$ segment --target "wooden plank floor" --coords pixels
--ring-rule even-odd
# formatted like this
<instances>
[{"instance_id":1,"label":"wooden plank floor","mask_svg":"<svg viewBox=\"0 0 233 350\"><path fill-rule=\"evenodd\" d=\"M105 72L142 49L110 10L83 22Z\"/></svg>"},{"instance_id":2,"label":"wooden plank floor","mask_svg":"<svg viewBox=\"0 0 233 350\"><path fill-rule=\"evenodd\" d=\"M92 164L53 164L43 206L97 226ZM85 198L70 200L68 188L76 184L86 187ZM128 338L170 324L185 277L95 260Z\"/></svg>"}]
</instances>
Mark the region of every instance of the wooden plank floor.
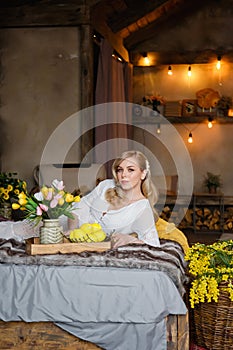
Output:
<instances>
[{"instance_id":1,"label":"wooden plank floor","mask_svg":"<svg viewBox=\"0 0 233 350\"><path fill-rule=\"evenodd\" d=\"M63 330L50 322L37 322L33 323L17 322L6 322L0 321L0 350L8 350L12 349L19 350L84 350L97 350L101 348L89 342L82 340Z\"/></svg>"},{"instance_id":2,"label":"wooden plank floor","mask_svg":"<svg viewBox=\"0 0 233 350\"><path fill-rule=\"evenodd\" d=\"M17 322L6 322L0 321L0 350L9 350L13 349L18 350L99 350L101 348L89 342L80 339L67 332L50 322L38 322L26 323L21 321ZM169 315L167 318L167 350L189 350L189 313L185 315Z\"/></svg>"}]
</instances>

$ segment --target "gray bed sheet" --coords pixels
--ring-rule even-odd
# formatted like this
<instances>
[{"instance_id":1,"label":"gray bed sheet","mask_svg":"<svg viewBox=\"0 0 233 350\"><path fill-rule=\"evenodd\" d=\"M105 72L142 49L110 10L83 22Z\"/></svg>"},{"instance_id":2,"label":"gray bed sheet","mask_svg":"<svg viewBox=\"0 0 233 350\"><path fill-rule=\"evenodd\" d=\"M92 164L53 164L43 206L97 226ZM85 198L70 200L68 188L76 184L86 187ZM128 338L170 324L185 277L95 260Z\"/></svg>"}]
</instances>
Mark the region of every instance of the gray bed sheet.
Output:
<instances>
[{"instance_id":1,"label":"gray bed sheet","mask_svg":"<svg viewBox=\"0 0 233 350\"><path fill-rule=\"evenodd\" d=\"M0 265L0 319L4 321L14 321L37 322L52 321L62 328L78 337L92 342L108 350L167 350L165 317L170 314L186 314L187 310L182 298L173 282L165 273L160 271L107 267L60 266L32 265L17 265L4 263Z\"/></svg>"}]
</instances>

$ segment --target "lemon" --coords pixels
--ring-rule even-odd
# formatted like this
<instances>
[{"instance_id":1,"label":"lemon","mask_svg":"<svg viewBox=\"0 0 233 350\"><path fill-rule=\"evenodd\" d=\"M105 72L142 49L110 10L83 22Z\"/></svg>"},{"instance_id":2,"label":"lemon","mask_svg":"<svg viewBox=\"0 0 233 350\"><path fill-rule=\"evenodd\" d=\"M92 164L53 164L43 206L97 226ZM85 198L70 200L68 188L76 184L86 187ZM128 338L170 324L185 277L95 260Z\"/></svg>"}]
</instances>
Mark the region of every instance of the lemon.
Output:
<instances>
[{"instance_id":1,"label":"lemon","mask_svg":"<svg viewBox=\"0 0 233 350\"><path fill-rule=\"evenodd\" d=\"M72 230L69 235L70 240L73 242L75 241L74 235L74 231Z\"/></svg>"},{"instance_id":2,"label":"lemon","mask_svg":"<svg viewBox=\"0 0 233 350\"><path fill-rule=\"evenodd\" d=\"M88 234L89 233L93 231L92 225L88 223L85 223L81 225L80 228L82 230L86 233Z\"/></svg>"},{"instance_id":3,"label":"lemon","mask_svg":"<svg viewBox=\"0 0 233 350\"><path fill-rule=\"evenodd\" d=\"M95 236L97 237L98 241L99 242L104 241L106 237L106 233L102 230L97 230L99 231L95 231Z\"/></svg>"},{"instance_id":4,"label":"lemon","mask_svg":"<svg viewBox=\"0 0 233 350\"><path fill-rule=\"evenodd\" d=\"M83 230L79 229L75 229L70 232L70 236L69 237L71 241L76 242L82 242L86 239L84 238L85 236L85 232Z\"/></svg>"},{"instance_id":5,"label":"lemon","mask_svg":"<svg viewBox=\"0 0 233 350\"><path fill-rule=\"evenodd\" d=\"M92 224L91 224L93 229L93 233L94 232L101 230L101 225L98 223L94 223Z\"/></svg>"},{"instance_id":6,"label":"lemon","mask_svg":"<svg viewBox=\"0 0 233 350\"><path fill-rule=\"evenodd\" d=\"M89 239L93 242L98 242L98 238L94 232L92 232L88 233L88 235Z\"/></svg>"},{"instance_id":7,"label":"lemon","mask_svg":"<svg viewBox=\"0 0 233 350\"><path fill-rule=\"evenodd\" d=\"M106 233L102 230L101 225L97 223L90 224L88 223L84 223L84 224L80 226L80 228L75 229L71 231L69 237L72 242L99 242L104 241L106 237Z\"/></svg>"}]
</instances>

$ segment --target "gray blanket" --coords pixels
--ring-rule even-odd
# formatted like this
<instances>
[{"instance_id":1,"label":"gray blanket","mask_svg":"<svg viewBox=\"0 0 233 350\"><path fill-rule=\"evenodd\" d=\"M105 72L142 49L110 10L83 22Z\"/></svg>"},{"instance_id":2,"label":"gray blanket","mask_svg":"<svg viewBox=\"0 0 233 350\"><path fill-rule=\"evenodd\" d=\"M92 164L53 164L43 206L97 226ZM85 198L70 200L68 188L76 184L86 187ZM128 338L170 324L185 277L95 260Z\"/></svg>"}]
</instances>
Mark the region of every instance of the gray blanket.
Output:
<instances>
[{"instance_id":1,"label":"gray blanket","mask_svg":"<svg viewBox=\"0 0 233 350\"><path fill-rule=\"evenodd\" d=\"M159 247L154 247L144 244L132 244L103 252L86 252L71 254L38 255L32 256L27 255L25 251L25 243L19 243L13 240L0 240L0 263L6 263L30 265L64 266L108 267L131 268L155 270L165 272L173 281L182 296L184 295L185 289L184 285L188 282L186 271L187 264L184 259L184 253L182 248L177 242L166 240L160 240L161 246Z\"/></svg>"}]
</instances>

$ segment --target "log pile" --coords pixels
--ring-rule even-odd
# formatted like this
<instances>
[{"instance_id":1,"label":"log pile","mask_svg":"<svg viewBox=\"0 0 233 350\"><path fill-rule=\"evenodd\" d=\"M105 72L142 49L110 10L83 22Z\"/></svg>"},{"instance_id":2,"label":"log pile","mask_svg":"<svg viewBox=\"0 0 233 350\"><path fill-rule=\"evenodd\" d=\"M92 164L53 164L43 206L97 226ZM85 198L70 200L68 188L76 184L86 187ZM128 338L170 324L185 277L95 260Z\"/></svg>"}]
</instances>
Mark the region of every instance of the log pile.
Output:
<instances>
[{"instance_id":1,"label":"log pile","mask_svg":"<svg viewBox=\"0 0 233 350\"><path fill-rule=\"evenodd\" d=\"M169 220L175 223L180 230L191 228L197 231L221 231L228 232L233 231L233 207L229 207L225 209L223 217L220 211L217 207L209 208L206 206L202 207L190 208L180 207L178 211L173 212L171 207L165 206L160 216L165 220Z\"/></svg>"},{"instance_id":2,"label":"log pile","mask_svg":"<svg viewBox=\"0 0 233 350\"><path fill-rule=\"evenodd\" d=\"M233 231L233 207L228 207L224 213L224 231Z\"/></svg>"},{"instance_id":3,"label":"log pile","mask_svg":"<svg viewBox=\"0 0 233 350\"><path fill-rule=\"evenodd\" d=\"M195 224L196 230L201 230L220 231L221 229L221 214L219 210L219 209L214 208L216 209L210 210L209 208L205 207L203 208L197 208L195 209L196 217L196 222Z\"/></svg>"}]
</instances>

